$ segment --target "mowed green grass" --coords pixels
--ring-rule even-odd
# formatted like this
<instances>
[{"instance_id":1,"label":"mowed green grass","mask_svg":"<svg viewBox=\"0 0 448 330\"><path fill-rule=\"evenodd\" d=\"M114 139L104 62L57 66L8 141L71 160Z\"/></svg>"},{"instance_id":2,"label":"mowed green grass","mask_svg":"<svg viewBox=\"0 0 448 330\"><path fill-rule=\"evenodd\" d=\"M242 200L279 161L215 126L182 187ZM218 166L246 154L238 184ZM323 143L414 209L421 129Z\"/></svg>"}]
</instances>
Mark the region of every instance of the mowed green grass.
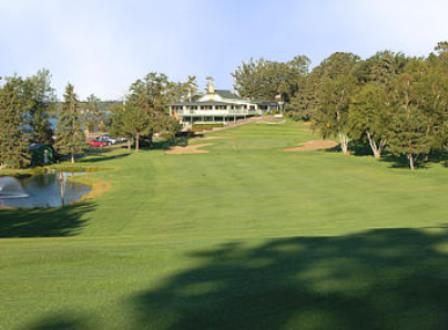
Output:
<instances>
[{"instance_id":1,"label":"mowed green grass","mask_svg":"<svg viewBox=\"0 0 448 330\"><path fill-rule=\"evenodd\" d=\"M210 134L215 139L190 141L193 143L210 143L209 154L191 155L167 155L162 151L146 151L129 155L120 151L89 158L81 165L99 167L105 170L88 175L112 183L110 191L94 200L58 210L0 211L0 329L315 329L448 329L448 203L448 169L439 163L415 172L393 167L391 163L374 161L371 157L347 157L335 152L324 151L285 153L282 149L316 138L303 124L289 122L282 125L253 124Z\"/></svg>"}]
</instances>

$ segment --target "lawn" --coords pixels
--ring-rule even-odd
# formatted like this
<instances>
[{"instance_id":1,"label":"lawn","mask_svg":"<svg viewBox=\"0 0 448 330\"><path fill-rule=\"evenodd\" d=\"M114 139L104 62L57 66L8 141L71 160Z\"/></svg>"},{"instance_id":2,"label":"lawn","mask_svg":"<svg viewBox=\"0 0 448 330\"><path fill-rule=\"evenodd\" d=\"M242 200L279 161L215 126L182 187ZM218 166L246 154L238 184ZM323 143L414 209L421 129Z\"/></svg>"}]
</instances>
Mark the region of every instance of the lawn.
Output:
<instances>
[{"instance_id":1,"label":"lawn","mask_svg":"<svg viewBox=\"0 0 448 330\"><path fill-rule=\"evenodd\" d=\"M317 138L302 123L288 123L279 125L253 124L208 134L212 139L191 141L190 143L210 143L208 154L186 155L166 155L161 149L128 155L125 150L87 158L81 165L104 169L87 175L93 180L111 183L110 191L96 198L73 206L54 210L0 211L0 329L321 329L448 329L448 202L448 168L438 164L413 172L389 162L378 162L367 156L344 156L337 152L323 151L286 153L281 150Z\"/></svg>"}]
</instances>

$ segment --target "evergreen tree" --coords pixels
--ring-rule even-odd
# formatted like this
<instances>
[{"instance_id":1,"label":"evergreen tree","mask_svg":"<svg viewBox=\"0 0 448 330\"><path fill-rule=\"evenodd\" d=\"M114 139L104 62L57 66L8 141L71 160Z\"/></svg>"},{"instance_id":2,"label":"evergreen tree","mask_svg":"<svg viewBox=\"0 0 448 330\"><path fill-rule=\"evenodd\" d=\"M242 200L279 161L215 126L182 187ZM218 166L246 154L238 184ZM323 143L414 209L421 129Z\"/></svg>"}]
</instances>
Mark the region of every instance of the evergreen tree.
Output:
<instances>
[{"instance_id":1,"label":"evergreen tree","mask_svg":"<svg viewBox=\"0 0 448 330\"><path fill-rule=\"evenodd\" d=\"M101 100L92 93L87 99L87 103L83 114L83 121L86 128L89 132L102 131L105 129L104 118L103 112L101 111L100 106Z\"/></svg>"},{"instance_id":2,"label":"evergreen tree","mask_svg":"<svg viewBox=\"0 0 448 330\"><path fill-rule=\"evenodd\" d=\"M0 90L0 165L12 168L23 168L29 164L29 138L26 133L25 116L29 106L26 96L24 81L18 77L6 78L6 83Z\"/></svg>"},{"instance_id":3,"label":"evergreen tree","mask_svg":"<svg viewBox=\"0 0 448 330\"><path fill-rule=\"evenodd\" d=\"M314 68L311 73L303 77L301 85L297 92L292 98L289 104L287 104L286 110L288 115L293 118L297 119L312 120L315 114L318 109L318 93L322 78L323 74L321 73L323 72L322 67L318 66L319 67Z\"/></svg>"},{"instance_id":4,"label":"evergreen tree","mask_svg":"<svg viewBox=\"0 0 448 330\"><path fill-rule=\"evenodd\" d=\"M111 133L118 136L125 136L128 140L128 150L130 150L132 139L135 143L135 151L138 152L140 148L140 139L151 131L151 127L150 118L148 114L140 108L133 106L128 103L126 106L115 105L111 110L112 112L112 118Z\"/></svg>"},{"instance_id":5,"label":"evergreen tree","mask_svg":"<svg viewBox=\"0 0 448 330\"><path fill-rule=\"evenodd\" d=\"M49 113L54 111L56 102L56 97L54 93L54 90L51 86L51 76L49 71L44 69L37 72L37 74L27 79L27 96L30 103L29 116L29 123L31 130L31 141L35 143L49 144L53 144L53 132L49 120Z\"/></svg>"},{"instance_id":6,"label":"evergreen tree","mask_svg":"<svg viewBox=\"0 0 448 330\"><path fill-rule=\"evenodd\" d=\"M409 166L414 171L417 161L421 160L421 157L428 154L431 149L431 140L427 133L427 118L416 106L408 105L402 108L398 113L394 114L394 118L389 133L389 150L396 155L404 155L408 158Z\"/></svg>"},{"instance_id":7,"label":"evergreen tree","mask_svg":"<svg viewBox=\"0 0 448 330\"><path fill-rule=\"evenodd\" d=\"M167 117L169 116L168 105L176 100L180 96L187 96L195 85L195 77L190 77L186 83L177 83L170 81L166 75L153 72L146 75L142 80L138 80L131 85L125 109L125 118L130 117L134 117L137 122L133 123L135 134L140 137L145 136L151 141L154 133L170 129L173 127ZM136 150L138 146L138 141L136 141Z\"/></svg>"},{"instance_id":8,"label":"evergreen tree","mask_svg":"<svg viewBox=\"0 0 448 330\"><path fill-rule=\"evenodd\" d=\"M127 139L128 152L129 150L130 152L132 143L134 136L133 132L129 131L127 128L128 125L125 122L125 112L124 114L125 109L123 105L115 104L110 107L110 111L111 115L110 118L111 122L110 129L110 133L115 136L124 137Z\"/></svg>"},{"instance_id":9,"label":"evergreen tree","mask_svg":"<svg viewBox=\"0 0 448 330\"><path fill-rule=\"evenodd\" d=\"M71 162L75 163L75 155L82 152L85 145L85 137L81 127L79 104L74 89L74 85L68 84L65 90L64 99L58 118L58 123L56 131L56 148L60 153L69 154L71 158Z\"/></svg>"}]
</instances>

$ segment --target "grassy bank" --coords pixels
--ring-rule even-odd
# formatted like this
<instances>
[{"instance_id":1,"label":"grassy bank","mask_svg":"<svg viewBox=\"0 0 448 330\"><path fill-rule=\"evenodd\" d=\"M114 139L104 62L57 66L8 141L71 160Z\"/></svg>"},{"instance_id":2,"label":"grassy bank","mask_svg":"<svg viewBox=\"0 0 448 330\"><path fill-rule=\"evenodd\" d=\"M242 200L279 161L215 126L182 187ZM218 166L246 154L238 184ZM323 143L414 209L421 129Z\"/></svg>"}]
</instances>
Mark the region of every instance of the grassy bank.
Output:
<instances>
[{"instance_id":1,"label":"grassy bank","mask_svg":"<svg viewBox=\"0 0 448 330\"><path fill-rule=\"evenodd\" d=\"M84 159L81 166L108 170L91 173L87 176L96 182L108 182L107 192L73 206L60 209L16 211L0 210L0 328L9 329L145 329L284 329L439 329L448 326L446 311L448 304L447 266L448 234L446 226L448 183L448 169L438 164L413 172L389 162L378 162L369 157L347 157L335 152L310 152L286 153L281 150L316 138L304 125L290 122L277 125L249 125L209 134L209 154L191 155L167 155L161 150L143 151L133 155L120 150Z\"/></svg>"}]
</instances>

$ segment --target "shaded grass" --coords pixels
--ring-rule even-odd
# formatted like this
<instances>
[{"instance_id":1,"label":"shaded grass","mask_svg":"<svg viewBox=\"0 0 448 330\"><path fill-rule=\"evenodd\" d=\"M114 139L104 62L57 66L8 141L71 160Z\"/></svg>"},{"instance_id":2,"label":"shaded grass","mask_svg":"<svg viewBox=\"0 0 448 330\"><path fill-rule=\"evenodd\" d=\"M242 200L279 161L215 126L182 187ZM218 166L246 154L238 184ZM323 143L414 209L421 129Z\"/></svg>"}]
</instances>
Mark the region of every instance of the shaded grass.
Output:
<instances>
[{"instance_id":1,"label":"shaded grass","mask_svg":"<svg viewBox=\"0 0 448 330\"><path fill-rule=\"evenodd\" d=\"M24 209L18 210L8 209L0 211L0 238L29 237L60 237L76 235L87 223L85 215L94 210L95 204L91 202L84 202L61 208L29 209Z\"/></svg>"},{"instance_id":2,"label":"shaded grass","mask_svg":"<svg viewBox=\"0 0 448 330\"><path fill-rule=\"evenodd\" d=\"M132 300L139 314L138 325L143 328L182 329L281 329L285 328L298 329L442 329L448 327L447 269L439 266L447 262L448 233L445 229L434 233L408 229L393 229L389 230L373 230L359 234L336 237L299 237L269 240L255 247L239 242L228 243L211 250L195 252L190 257L200 260L200 265L168 277L157 287L138 293Z\"/></svg>"}]
</instances>

